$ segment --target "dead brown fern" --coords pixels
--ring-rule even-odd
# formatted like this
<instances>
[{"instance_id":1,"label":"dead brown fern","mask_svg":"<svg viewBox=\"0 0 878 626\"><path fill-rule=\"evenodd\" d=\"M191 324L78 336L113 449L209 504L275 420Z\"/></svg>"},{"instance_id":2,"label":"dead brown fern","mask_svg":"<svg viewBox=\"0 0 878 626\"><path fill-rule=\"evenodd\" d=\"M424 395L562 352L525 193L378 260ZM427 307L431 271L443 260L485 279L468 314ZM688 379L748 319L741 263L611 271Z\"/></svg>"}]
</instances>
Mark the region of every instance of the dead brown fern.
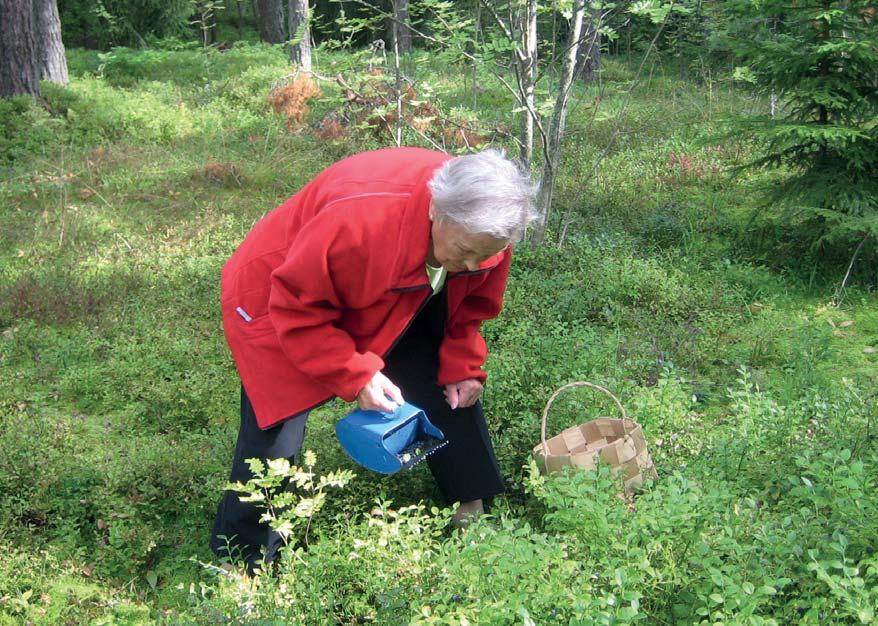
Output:
<instances>
[{"instance_id":1,"label":"dead brown fern","mask_svg":"<svg viewBox=\"0 0 878 626\"><path fill-rule=\"evenodd\" d=\"M287 128L292 131L303 124L305 117L310 110L307 105L308 101L322 95L320 88L310 76L302 74L298 76L291 82L283 86L273 89L268 96L268 100L276 113L285 115L287 122Z\"/></svg>"},{"instance_id":2,"label":"dead brown fern","mask_svg":"<svg viewBox=\"0 0 878 626\"><path fill-rule=\"evenodd\" d=\"M197 175L202 178L212 183L216 183L226 186L235 186L240 187L243 183L243 178L239 166L234 163L228 162L217 162L210 157L205 166L197 171Z\"/></svg>"},{"instance_id":3,"label":"dead brown fern","mask_svg":"<svg viewBox=\"0 0 878 626\"><path fill-rule=\"evenodd\" d=\"M331 112L321 120L313 125L314 130L313 133L315 137L325 141L334 141L342 138L346 136L348 131L348 122L341 116L334 112Z\"/></svg>"}]
</instances>

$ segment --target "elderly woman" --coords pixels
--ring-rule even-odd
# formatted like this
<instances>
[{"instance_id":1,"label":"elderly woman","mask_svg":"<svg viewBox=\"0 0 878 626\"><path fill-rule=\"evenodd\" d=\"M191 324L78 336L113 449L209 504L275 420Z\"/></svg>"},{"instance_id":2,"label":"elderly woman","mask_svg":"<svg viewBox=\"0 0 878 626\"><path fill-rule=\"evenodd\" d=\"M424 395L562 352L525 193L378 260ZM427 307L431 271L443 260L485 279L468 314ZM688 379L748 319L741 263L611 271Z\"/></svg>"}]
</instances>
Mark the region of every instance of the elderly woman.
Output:
<instances>
[{"instance_id":1,"label":"elderly woman","mask_svg":"<svg viewBox=\"0 0 878 626\"><path fill-rule=\"evenodd\" d=\"M499 315L511 260L510 244L520 239L533 214L531 180L515 165L493 150L455 158L423 148L394 148L354 155L327 168L296 194L259 221L223 268L221 301L225 333L242 382L240 427L230 480L249 480L248 458L293 458L301 448L308 412L336 396L365 408L390 411L404 399L424 409L429 417L446 435L447 445L428 458L429 467L446 501L459 504L455 517L456 524L482 511L482 501L504 489L479 399L487 375L482 368L488 350L479 332L481 322ZM274 559L280 538L259 521L259 511L227 491L219 505L211 545L215 552L243 558L251 569Z\"/></svg>"}]
</instances>

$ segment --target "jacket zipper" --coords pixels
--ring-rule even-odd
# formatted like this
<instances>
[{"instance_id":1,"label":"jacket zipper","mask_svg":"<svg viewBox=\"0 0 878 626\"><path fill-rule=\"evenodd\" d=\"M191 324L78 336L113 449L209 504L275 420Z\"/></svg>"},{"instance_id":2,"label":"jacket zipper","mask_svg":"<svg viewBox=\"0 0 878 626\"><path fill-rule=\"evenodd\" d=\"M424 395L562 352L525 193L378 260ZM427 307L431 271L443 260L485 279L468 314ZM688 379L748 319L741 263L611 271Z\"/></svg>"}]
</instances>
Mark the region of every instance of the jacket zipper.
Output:
<instances>
[{"instance_id":1,"label":"jacket zipper","mask_svg":"<svg viewBox=\"0 0 878 626\"><path fill-rule=\"evenodd\" d=\"M415 312L407 323L403 330L393 342L389 348L381 355L383 360L396 346L405 334L419 314L433 295L431 292L422 302L418 307ZM419 289L432 289L430 284L426 284L413 287L393 290L398 292L409 291L413 291Z\"/></svg>"}]
</instances>

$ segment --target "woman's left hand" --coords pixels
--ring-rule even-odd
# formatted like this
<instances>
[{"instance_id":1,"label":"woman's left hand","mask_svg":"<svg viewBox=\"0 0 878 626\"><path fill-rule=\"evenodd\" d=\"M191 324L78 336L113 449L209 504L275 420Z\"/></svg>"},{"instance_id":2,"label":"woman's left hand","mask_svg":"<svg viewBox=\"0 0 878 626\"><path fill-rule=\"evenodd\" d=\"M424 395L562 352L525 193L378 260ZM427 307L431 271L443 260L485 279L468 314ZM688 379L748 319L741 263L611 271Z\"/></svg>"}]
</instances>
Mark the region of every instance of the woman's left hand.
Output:
<instances>
[{"instance_id":1,"label":"woman's left hand","mask_svg":"<svg viewBox=\"0 0 878 626\"><path fill-rule=\"evenodd\" d=\"M452 409L462 408L472 406L479 398L483 389L482 383L476 379L467 379L462 381L445 385L444 395L449 405Z\"/></svg>"}]
</instances>

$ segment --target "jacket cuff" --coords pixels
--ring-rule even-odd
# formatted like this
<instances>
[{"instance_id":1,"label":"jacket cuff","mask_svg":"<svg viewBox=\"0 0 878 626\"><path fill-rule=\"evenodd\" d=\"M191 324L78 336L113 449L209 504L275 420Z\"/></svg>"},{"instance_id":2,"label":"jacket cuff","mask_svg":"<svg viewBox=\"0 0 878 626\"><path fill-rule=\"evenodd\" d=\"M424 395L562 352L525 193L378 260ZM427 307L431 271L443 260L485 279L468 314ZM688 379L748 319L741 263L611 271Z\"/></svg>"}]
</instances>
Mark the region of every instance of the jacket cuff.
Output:
<instances>
[{"instance_id":1,"label":"jacket cuff","mask_svg":"<svg viewBox=\"0 0 878 626\"><path fill-rule=\"evenodd\" d=\"M469 379L475 379L484 384L487 378L487 373L481 367L461 365L450 365L440 364L439 371L437 377L437 383L440 387L448 384L457 383Z\"/></svg>"},{"instance_id":2,"label":"jacket cuff","mask_svg":"<svg viewBox=\"0 0 878 626\"><path fill-rule=\"evenodd\" d=\"M359 393L377 372L383 370L384 362L377 354L370 352L365 353L355 353L347 363L345 369L350 373L333 385L331 389L335 395L347 402L353 402Z\"/></svg>"}]
</instances>

